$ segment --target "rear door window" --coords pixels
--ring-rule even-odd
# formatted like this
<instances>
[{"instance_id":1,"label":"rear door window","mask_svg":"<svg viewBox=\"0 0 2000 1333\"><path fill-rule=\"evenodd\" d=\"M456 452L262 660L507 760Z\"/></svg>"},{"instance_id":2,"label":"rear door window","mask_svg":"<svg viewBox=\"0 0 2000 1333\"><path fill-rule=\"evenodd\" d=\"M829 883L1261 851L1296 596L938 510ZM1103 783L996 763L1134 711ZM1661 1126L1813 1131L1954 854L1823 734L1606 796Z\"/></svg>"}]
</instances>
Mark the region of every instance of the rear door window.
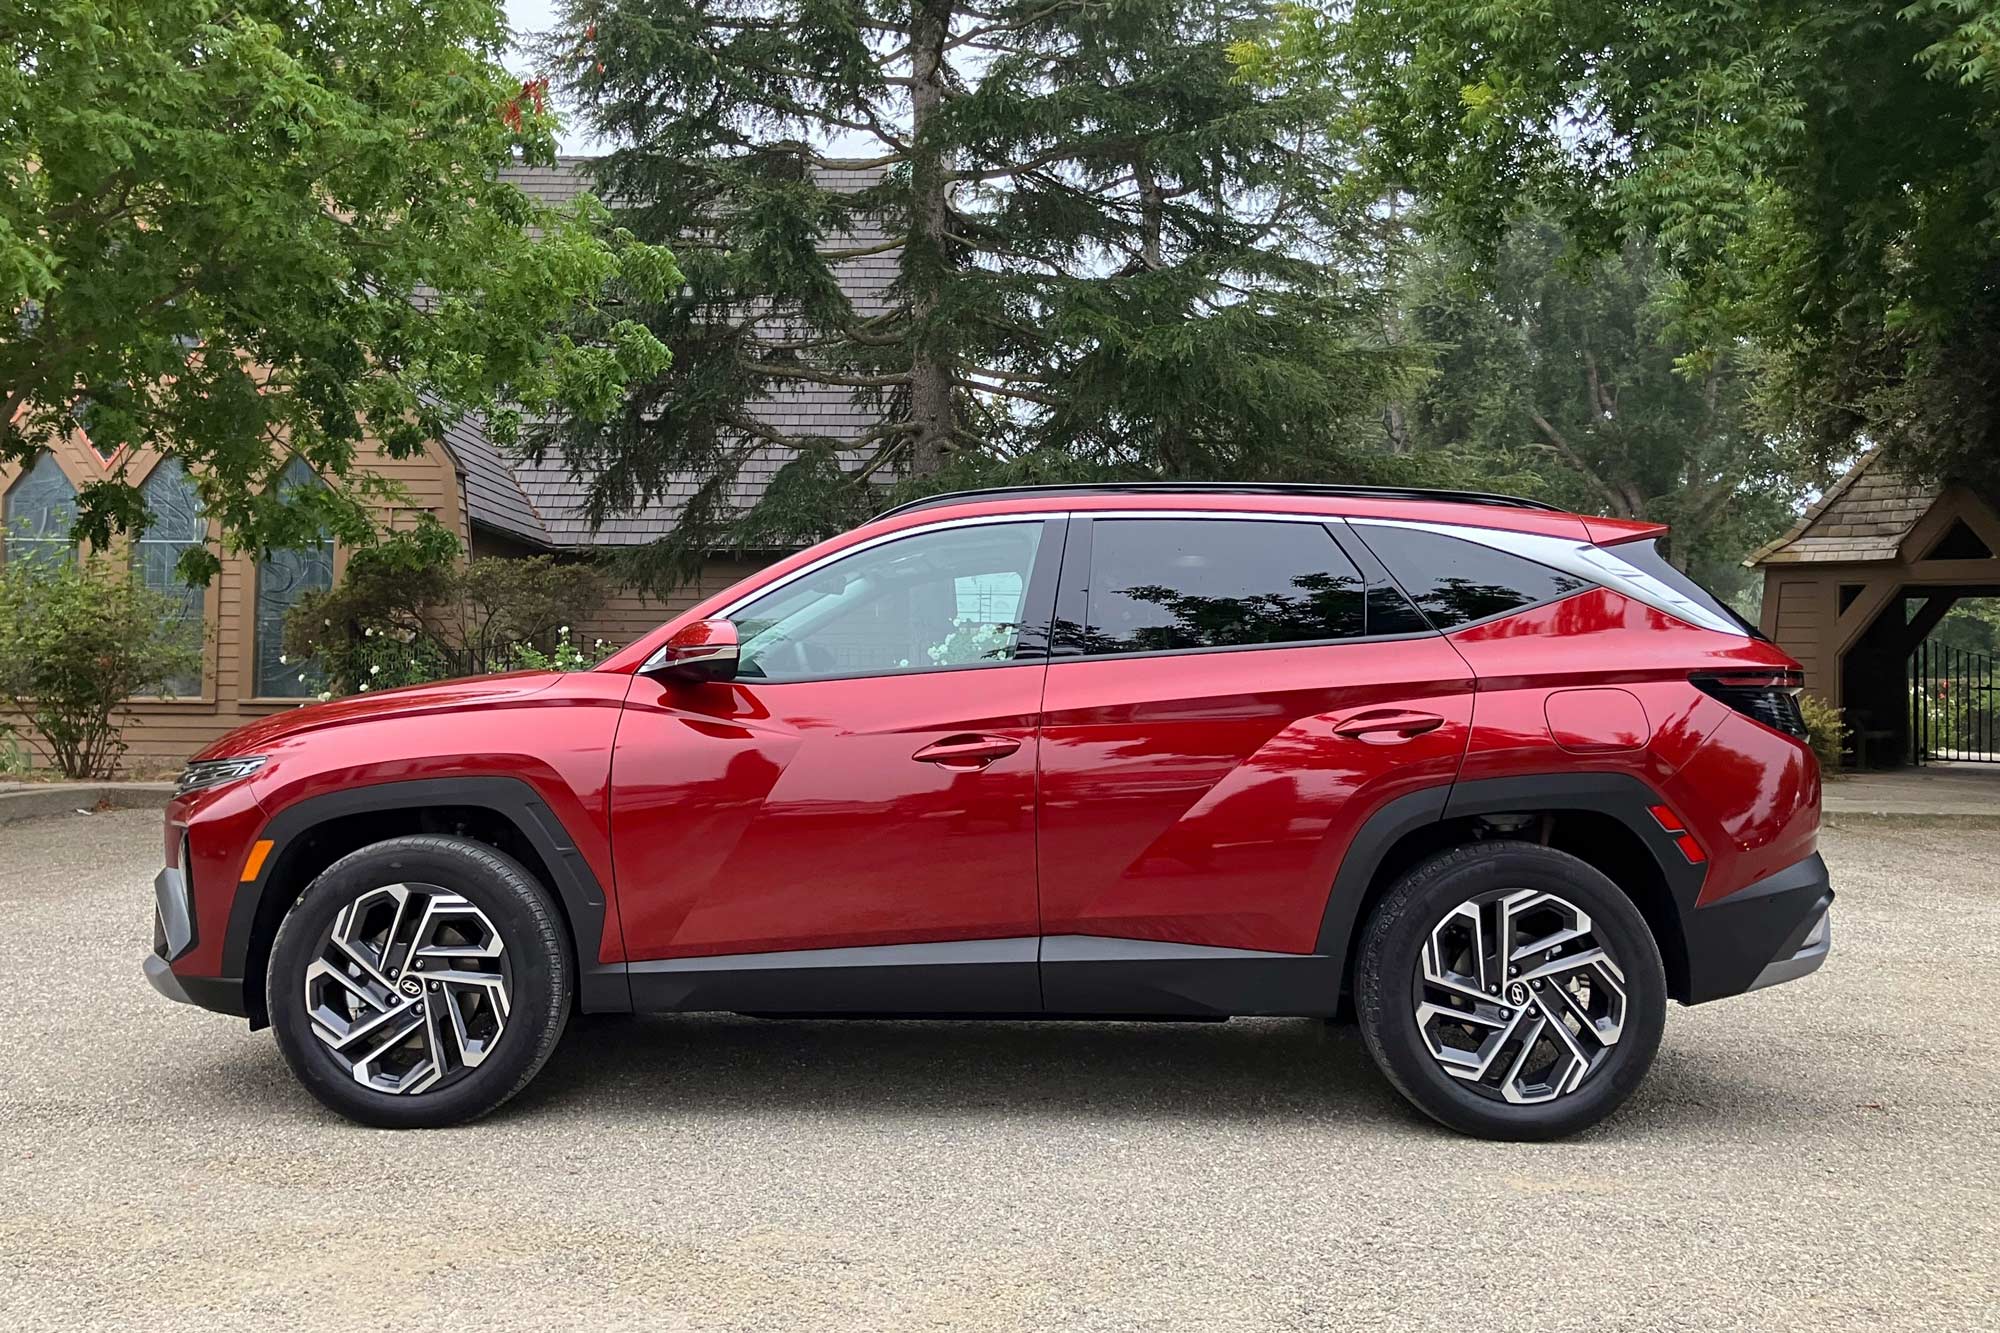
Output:
<instances>
[{"instance_id":1,"label":"rear door window","mask_svg":"<svg viewBox=\"0 0 2000 1333\"><path fill-rule=\"evenodd\" d=\"M1092 655L1319 642L1358 637L1365 633L1365 589L1362 575L1319 523L1220 519L1098 519L1091 524L1091 551L1081 648Z\"/></svg>"},{"instance_id":2,"label":"rear door window","mask_svg":"<svg viewBox=\"0 0 2000 1333\"><path fill-rule=\"evenodd\" d=\"M1592 586L1587 580L1494 548L1438 533L1371 523L1351 523L1351 527L1382 562L1434 628L1444 631L1568 596Z\"/></svg>"}]
</instances>

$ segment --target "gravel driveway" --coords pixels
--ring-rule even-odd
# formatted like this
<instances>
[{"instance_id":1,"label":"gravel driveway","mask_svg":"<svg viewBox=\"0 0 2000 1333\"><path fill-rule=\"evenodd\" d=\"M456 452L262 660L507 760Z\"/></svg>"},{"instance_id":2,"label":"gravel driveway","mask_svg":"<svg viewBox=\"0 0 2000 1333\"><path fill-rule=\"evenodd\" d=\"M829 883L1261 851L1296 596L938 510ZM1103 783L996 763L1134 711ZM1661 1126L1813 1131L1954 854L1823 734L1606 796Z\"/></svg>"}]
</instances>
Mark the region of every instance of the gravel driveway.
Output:
<instances>
[{"instance_id":1,"label":"gravel driveway","mask_svg":"<svg viewBox=\"0 0 2000 1333\"><path fill-rule=\"evenodd\" d=\"M572 1034L536 1084L496 1117L461 1130L397 1135L338 1122L294 1086L267 1033L159 999L141 980L160 816L119 812L0 827L0 978L0 1328L287 1328L1227 1329L1445 1326L1496 1329L2000 1329L2000 1011L1982 987L2000 978L2000 833L1876 828L1825 835L1840 900L1833 961L1806 982L1695 1010L1674 1010L1651 1081L1608 1126L1558 1146L1490 1145L1452 1137L1406 1110L1375 1074L1353 1029L1274 1019L1216 1025L785 1023L710 1017L598 1022Z\"/></svg>"}]
</instances>

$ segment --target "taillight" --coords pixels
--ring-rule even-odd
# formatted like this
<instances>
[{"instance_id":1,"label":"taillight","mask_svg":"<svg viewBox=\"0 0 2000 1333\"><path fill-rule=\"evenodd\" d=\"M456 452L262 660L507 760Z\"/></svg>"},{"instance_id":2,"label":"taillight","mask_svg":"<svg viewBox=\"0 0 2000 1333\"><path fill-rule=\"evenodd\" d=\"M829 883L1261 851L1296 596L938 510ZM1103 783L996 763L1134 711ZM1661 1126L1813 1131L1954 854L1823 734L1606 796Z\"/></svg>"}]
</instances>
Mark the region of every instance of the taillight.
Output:
<instances>
[{"instance_id":1,"label":"taillight","mask_svg":"<svg viewBox=\"0 0 2000 1333\"><path fill-rule=\"evenodd\" d=\"M1802 673L1785 671L1744 674L1695 676L1691 682L1703 692L1756 721L1800 740L1807 739L1808 734L1797 696L1803 681Z\"/></svg>"}]
</instances>

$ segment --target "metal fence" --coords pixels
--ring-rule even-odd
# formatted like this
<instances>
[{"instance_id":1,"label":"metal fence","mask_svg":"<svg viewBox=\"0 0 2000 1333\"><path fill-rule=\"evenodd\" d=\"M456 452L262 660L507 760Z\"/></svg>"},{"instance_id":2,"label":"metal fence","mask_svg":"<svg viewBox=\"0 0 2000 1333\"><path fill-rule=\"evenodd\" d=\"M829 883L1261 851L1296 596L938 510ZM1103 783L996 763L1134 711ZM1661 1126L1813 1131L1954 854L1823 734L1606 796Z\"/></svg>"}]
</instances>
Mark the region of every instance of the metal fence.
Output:
<instances>
[{"instance_id":1,"label":"metal fence","mask_svg":"<svg viewBox=\"0 0 2000 1333\"><path fill-rule=\"evenodd\" d=\"M2000 659L1993 655L1934 644L1927 640L1912 654L1910 672L1910 729L1913 761L1920 764L1933 761L2000 762L2000 719L1995 716L2000 704Z\"/></svg>"}]
</instances>

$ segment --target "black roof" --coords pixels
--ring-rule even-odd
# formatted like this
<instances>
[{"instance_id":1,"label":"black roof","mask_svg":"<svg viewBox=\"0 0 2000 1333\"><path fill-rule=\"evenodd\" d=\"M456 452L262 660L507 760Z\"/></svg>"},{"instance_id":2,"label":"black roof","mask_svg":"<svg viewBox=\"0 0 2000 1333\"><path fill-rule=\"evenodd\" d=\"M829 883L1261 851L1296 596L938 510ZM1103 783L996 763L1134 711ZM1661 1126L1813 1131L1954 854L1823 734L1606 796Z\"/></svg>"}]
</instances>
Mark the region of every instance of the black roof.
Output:
<instances>
[{"instance_id":1,"label":"black roof","mask_svg":"<svg viewBox=\"0 0 2000 1333\"><path fill-rule=\"evenodd\" d=\"M875 516L879 518L973 500L1110 495L1168 495L1237 494L1445 502L1563 512L1558 506L1531 499L1479 491L1358 485L1224 482L1107 482L1100 483L1017 486L943 493L908 502Z\"/></svg>"}]
</instances>

